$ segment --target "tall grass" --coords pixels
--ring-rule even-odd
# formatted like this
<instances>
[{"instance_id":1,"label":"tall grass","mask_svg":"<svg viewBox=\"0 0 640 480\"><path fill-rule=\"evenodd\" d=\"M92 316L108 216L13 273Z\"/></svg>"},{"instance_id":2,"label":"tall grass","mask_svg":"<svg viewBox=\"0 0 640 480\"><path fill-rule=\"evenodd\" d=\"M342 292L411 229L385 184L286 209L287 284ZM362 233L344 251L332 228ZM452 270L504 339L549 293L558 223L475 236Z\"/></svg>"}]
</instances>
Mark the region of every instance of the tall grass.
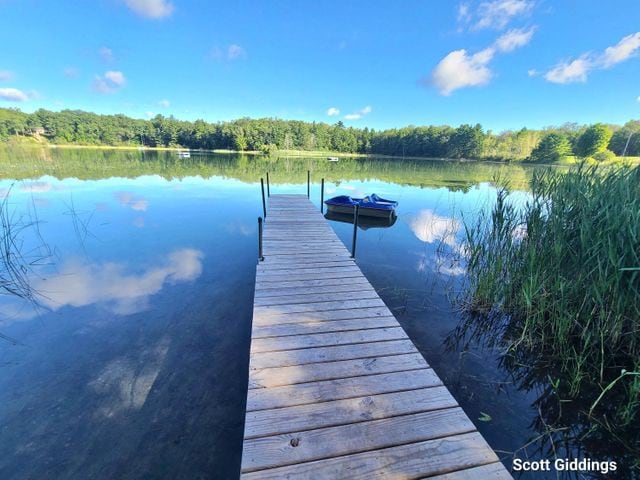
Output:
<instances>
[{"instance_id":1,"label":"tall grass","mask_svg":"<svg viewBox=\"0 0 640 480\"><path fill-rule=\"evenodd\" d=\"M486 319L498 313L506 323L503 337L507 350L519 358L534 358L537 365L546 364L565 383L562 389L568 396L590 405L586 412L589 418L613 431L629 427L639 420L640 392L640 303L640 168L623 167L605 170L581 166L566 173L547 171L534 173L532 181L532 198L524 205L514 205L506 189L499 190L494 208L475 222L465 225L467 238L469 287L465 301L466 308Z\"/></svg>"}]
</instances>

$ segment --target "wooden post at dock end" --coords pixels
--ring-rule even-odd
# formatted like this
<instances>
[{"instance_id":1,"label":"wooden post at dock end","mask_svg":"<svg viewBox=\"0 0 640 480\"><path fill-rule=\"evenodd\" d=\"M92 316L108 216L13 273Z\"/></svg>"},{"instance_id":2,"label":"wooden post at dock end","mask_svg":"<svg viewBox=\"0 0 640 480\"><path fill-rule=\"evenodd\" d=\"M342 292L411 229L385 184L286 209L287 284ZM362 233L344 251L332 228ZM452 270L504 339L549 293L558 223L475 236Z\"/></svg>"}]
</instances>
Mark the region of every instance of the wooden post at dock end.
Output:
<instances>
[{"instance_id":1,"label":"wooden post at dock end","mask_svg":"<svg viewBox=\"0 0 640 480\"><path fill-rule=\"evenodd\" d=\"M307 197L310 198L310 170L308 170L307 173Z\"/></svg>"},{"instance_id":2,"label":"wooden post at dock end","mask_svg":"<svg viewBox=\"0 0 640 480\"><path fill-rule=\"evenodd\" d=\"M359 210L359 204L355 204L354 215L354 225L353 234L352 245L351 258L355 258L356 250L357 230L358 226Z\"/></svg>"},{"instance_id":3,"label":"wooden post at dock end","mask_svg":"<svg viewBox=\"0 0 640 480\"><path fill-rule=\"evenodd\" d=\"M324 203L324 178L322 178L321 181L321 200L320 205L321 209L321 213L323 213Z\"/></svg>"},{"instance_id":4,"label":"wooden post at dock end","mask_svg":"<svg viewBox=\"0 0 640 480\"><path fill-rule=\"evenodd\" d=\"M270 184L269 177L269 173L267 170L266 174L267 188L267 196L270 197Z\"/></svg>"},{"instance_id":5,"label":"wooden post at dock end","mask_svg":"<svg viewBox=\"0 0 640 480\"><path fill-rule=\"evenodd\" d=\"M263 219L262 217L258 217L258 238L259 242L258 249L258 258L259 262L260 262L264 261L263 250Z\"/></svg>"},{"instance_id":6,"label":"wooden post at dock end","mask_svg":"<svg viewBox=\"0 0 640 480\"><path fill-rule=\"evenodd\" d=\"M264 185L264 181L262 177L261 180L261 189L262 195L263 213L265 220L267 215L266 206L265 194Z\"/></svg>"}]
</instances>

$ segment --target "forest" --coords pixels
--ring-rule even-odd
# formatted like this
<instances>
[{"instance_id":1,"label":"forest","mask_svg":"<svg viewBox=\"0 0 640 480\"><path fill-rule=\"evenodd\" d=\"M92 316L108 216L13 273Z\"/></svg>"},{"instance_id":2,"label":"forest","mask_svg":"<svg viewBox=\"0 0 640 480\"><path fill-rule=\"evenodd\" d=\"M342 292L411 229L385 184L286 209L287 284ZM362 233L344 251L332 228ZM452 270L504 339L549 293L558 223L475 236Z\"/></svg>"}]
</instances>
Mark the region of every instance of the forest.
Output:
<instances>
[{"instance_id":1,"label":"forest","mask_svg":"<svg viewBox=\"0 0 640 480\"><path fill-rule=\"evenodd\" d=\"M272 153L283 150L323 151L413 157L513 161L556 162L568 157L592 158L599 161L613 160L618 156L640 156L640 120L632 120L622 126L605 124L583 125L572 123L537 130L525 129L495 133L479 125L439 126L412 126L382 130L348 127L340 121L332 125L326 123L268 118L257 119L243 118L231 121L211 123L203 120L185 121L159 115L148 120L131 118L124 115L103 115L75 110L51 111L40 109L32 113L0 108L0 142L8 142L11 138L28 136L55 144L163 147L180 147L194 149L223 149Z\"/></svg>"}]
</instances>

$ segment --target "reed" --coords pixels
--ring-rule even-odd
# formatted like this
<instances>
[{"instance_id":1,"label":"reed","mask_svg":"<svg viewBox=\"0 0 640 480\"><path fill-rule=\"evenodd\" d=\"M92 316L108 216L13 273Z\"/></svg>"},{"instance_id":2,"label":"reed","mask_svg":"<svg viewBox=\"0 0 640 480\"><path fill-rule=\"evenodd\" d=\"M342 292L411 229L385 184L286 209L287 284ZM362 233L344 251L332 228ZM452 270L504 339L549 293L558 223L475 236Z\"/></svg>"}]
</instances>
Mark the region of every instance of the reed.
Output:
<instances>
[{"instance_id":1,"label":"reed","mask_svg":"<svg viewBox=\"0 0 640 480\"><path fill-rule=\"evenodd\" d=\"M530 199L523 205L514 205L506 188L499 189L495 206L473 222L465 222L468 260L469 286L464 298L465 309L485 319L499 313L506 323L503 340L508 352L542 361L559 374L565 384L562 390L573 398L589 399L588 417L613 429L630 427L637 420L640 401L640 332L640 169L626 166L605 170L582 165L564 174L548 170L533 173Z\"/></svg>"}]
</instances>

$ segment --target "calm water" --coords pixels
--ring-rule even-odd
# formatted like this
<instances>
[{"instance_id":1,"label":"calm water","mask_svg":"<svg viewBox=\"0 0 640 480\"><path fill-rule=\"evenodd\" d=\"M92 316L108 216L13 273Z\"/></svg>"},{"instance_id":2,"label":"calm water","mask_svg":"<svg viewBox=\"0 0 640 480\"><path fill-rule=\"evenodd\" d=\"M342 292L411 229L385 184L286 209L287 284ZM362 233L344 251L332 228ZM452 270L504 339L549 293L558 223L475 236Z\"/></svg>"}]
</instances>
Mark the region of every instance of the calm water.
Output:
<instances>
[{"instance_id":1,"label":"calm water","mask_svg":"<svg viewBox=\"0 0 640 480\"><path fill-rule=\"evenodd\" d=\"M451 301L464 283L463 267L455 261L463 233L460 217L471 218L495 197L492 179L509 177L512 188L525 190L531 171L518 166L362 160L344 160L338 163L307 159L267 159L235 156L197 156L189 160L177 160L172 152L46 151L0 153L0 197L6 197L14 222L26 225L18 234L32 287L37 293L38 306L4 296L0 300L0 356L0 479L91 478L236 478L239 472L246 391L252 298L257 250L257 218L261 213L259 179L268 169L273 193L305 193L306 169L312 169L314 182L326 178L326 196L375 194L399 200L398 219L392 227L361 230L358 237L358 263L417 346L509 468L514 451L520 458L550 456L549 443L541 432L537 402L544 385L521 385L500 361L498 352L473 339L468 343L451 334L462 321ZM352 224L331 222L338 235L349 246ZM319 185L313 184L311 197L319 205ZM576 451L582 446L569 444L567 450Z\"/></svg>"}]
</instances>

